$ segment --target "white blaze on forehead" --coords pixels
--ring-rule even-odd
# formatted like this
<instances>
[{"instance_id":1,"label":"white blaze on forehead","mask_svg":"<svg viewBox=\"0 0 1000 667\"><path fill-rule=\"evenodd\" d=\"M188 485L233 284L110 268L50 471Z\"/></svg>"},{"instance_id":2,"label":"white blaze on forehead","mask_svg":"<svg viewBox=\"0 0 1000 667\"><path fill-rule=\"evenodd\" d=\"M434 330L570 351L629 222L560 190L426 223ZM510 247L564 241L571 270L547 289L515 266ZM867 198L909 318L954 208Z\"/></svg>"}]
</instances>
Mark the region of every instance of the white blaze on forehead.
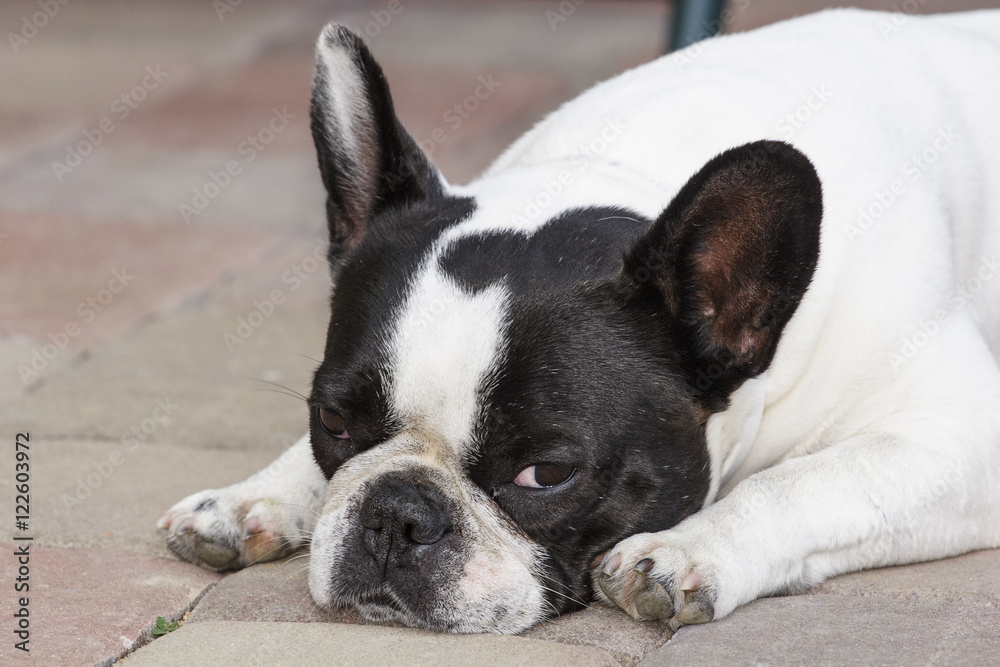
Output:
<instances>
[{"instance_id":1,"label":"white blaze on forehead","mask_svg":"<svg viewBox=\"0 0 1000 667\"><path fill-rule=\"evenodd\" d=\"M490 286L473 295L463 289L439 269L436 253L431 253L409 295L393 337L390 400L394 413L402 420L404 428L417 428L427 435L445 444L457 455L463 454L470 444L473 427L480 411L480 392L502 353L505 332L504 321L508 291L500 284Z\"/></svg>"}]
</instances>

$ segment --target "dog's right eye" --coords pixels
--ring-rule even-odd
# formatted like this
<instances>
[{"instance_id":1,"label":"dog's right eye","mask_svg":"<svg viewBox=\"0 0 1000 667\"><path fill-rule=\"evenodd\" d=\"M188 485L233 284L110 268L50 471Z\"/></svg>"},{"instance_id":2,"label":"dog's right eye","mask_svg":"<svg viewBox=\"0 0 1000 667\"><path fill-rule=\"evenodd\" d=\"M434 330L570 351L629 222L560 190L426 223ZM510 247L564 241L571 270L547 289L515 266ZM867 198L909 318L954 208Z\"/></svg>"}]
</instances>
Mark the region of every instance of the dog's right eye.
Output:
<instances>
[{"instance_id":1,"label":"dog's right eye","mask_svg":"<svg viewBox=\"0 0 1000 667\"><path fill-rule=\"evenodd\" d=\"M350 435L347 429L346 422L342 416L323 407L318 408L319 421L323 429L330 435L339 439L349 439Z\"/></svg>"},{"instance_id":2,"label":"dog's right eye","mask_svg":"<svg viewBox=\"0 0 1000 667\"><path fill-rule=\"evenodd\" d=\"M521 471L513 481L515 485L531 488L549 488L560 485L568 481L577 470L572 466L561 464L536 464Z\"/></svg>"}]
</instances>

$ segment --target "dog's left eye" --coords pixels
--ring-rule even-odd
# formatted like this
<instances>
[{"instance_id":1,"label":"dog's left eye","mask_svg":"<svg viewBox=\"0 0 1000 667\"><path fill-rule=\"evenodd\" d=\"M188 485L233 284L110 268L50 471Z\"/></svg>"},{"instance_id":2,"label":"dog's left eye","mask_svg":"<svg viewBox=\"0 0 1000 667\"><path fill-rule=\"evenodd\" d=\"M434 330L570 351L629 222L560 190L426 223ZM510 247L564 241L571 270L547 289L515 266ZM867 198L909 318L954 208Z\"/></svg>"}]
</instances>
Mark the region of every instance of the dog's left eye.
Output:
<instances>
[{"instance_id":1,"label":"dog's left eye","mask_svg":"<svg viewBox=\"0 0 1000 667\"><path fill-rule=\"evenodd\" d=\"M514 479L514 483L522 487L535 488L547 488L557 486L566 482L572 477L576 470L573 466L562 464L536 464L521 471Z\"/></svg>"},{"instance_id":2,"label":"dog's left eye","mask_svg":"<svg viewBox=\"0 0 1000 667\"><path fill-rule=\"evenodd\" d=\"M318 410L319 420L322 427L329 435L339 439L346 439L350 438L346 423L343 416L321 407Z\"/></svg>"}]
</instances>

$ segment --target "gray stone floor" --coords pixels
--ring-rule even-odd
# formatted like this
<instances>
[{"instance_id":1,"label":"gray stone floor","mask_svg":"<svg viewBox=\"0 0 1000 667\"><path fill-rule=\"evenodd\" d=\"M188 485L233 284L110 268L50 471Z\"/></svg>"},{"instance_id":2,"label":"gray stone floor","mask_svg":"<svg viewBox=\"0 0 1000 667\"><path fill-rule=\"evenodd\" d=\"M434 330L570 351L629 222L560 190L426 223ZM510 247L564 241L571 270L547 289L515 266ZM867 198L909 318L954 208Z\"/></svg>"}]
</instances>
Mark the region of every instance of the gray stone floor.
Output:
<instances>
[{"instance_id":1,"label":"gray stone floor","mask_svg":"<svg viewBox=\"0 0 1000 667\"><path fill-rule=\"evenodd\" d=\"M166 550L154 523L164 510L189 492L236 482L266 464L303 432L307 414L294 392L305 392L323 341L329 280L313 258L323 239L323 198L310 142L307 111L312 45L320 25L333 18L362 29L386 2L243 2L219 15L220 3L159 0L141 3L77 0L42 21L37 1L0 3L0 319L0 430L12 451L16 432L31 433L31 515L28 531L15 531L9 513L0 528L0 574L4 617L0 660L77 666L115 660L148 640L155 617L189 618L183 628L128 655L128 664L483 664L905 664L996 664L1000 655L1000 553L982 552L940 562L839 577L806 595L759 600L708 626L683 628L671 640L657 624L636 624L612 609L594 608L540 625L520 637L453 637L365 624L351 614L323 618L308 601L302 559L260 565L225 577L179 562ZM384 66L404 122L419 141L441 126L448 130L432 156L453 181L467 182L519 134L576 92L660 53L669 9L662 2L586 2L552 31L545 15L558 1L482 2L406 2L387 25L369 29L371 47ZM31 542L31 656L13 649L14 532ZM729 30L745 29L822 7L826 2L734 1ZM443 123L443 112L472 92L480 75L492 75L502 86L455 130ZM187 222L181 211L229 160L238 160L242 171ZM238 146L278 113L289 121L251 162ZM237 346L225 339L277 289L284 300ZM14 514L13 456L0 467L0 495ZM926 0L921 12L991 4ZM892 8L889 0L865 6Z\"/></svg>"}]
</instances>

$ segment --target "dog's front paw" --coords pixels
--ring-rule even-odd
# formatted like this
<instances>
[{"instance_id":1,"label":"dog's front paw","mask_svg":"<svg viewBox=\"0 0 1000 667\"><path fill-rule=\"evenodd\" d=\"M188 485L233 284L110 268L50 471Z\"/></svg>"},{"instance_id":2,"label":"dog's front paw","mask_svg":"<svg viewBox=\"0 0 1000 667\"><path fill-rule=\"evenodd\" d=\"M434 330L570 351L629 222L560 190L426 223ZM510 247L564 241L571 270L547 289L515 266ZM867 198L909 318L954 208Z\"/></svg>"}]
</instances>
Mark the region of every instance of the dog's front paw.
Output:
<instances>
[{"instance_id":1,"label":"dog's front paw","mask_svg":"<svg viewBox=\"0 0 1000 667\"><path fill-rule=\"evenodd\" d=\"M622 541L607 553L592 575L598 597L618 606L635 619L672 621L676 624L690 624L705 623L716 618L718 597L715 578L709 566L696 561L680 540L672 539L669 533L649 533L634 536Z\"/></svg>"},{"instance_id":2,"label":"dog's front paw","mask_svg":"<svg viewBox=\"0 0 1000 667\"><path fill-rule=\"evenodd\" d=\"M165 513L157 523L158 527L167 531L166 544L180 558L206 568L220 571L238 569L254 563L274 560L297 549L308 541L306 508L282 503L270 498L261 498L243 485L239 484L224 489L202 491L185 498Z\"/></svg>"}]
</instances>

